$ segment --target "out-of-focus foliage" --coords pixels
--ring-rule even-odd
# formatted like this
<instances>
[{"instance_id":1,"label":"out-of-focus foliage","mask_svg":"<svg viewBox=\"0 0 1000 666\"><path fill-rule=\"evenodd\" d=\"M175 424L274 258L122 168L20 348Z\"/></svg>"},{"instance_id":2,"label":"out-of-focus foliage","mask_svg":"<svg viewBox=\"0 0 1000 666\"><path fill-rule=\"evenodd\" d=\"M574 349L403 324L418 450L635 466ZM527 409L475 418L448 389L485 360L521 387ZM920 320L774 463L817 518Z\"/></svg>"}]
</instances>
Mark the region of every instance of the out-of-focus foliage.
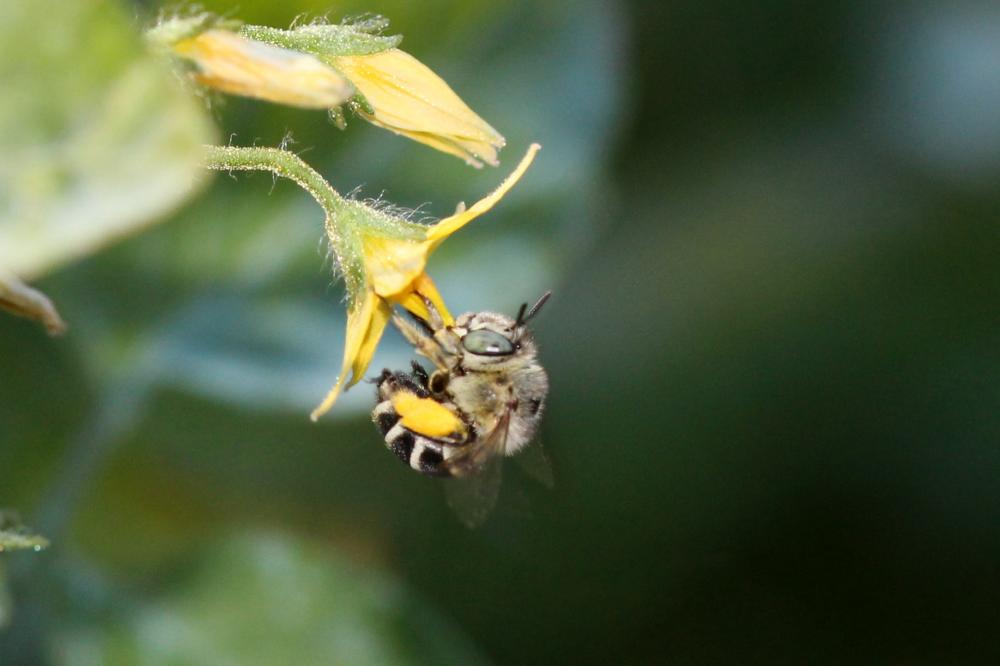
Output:
<instances>
[{"instance_id":1,"label":"out-of-focus foliage","mask_svg":"<svg viewBox=\"0 0 1000 666\"><path fill-rule=\"evenodd\" d=\"M58 328L42 302L18 297L17 280L35 280L57 266L83 256L162 217L192 192L198 172L199 146L213 136L207 116L187 91L182 90L163 61L146 53L140 39L126 17L126 9L111 2L84 1L68 3L44 1L5 3L0 12L0 177L0 298Z\"/></svg>"},{"instance_id":2,"label":"out-of-focus foliage","mask_svg":"<svg viewBox=\"0 0 1000 666\"><path fill-rule=\"evenodd\" d=\"M176 664L239 664L247 666L282 664L338 664L391 666L428 663L473 666L486 663L457 631L409 590L383 573L352 566L315 548L278 536L248 535L214 543L183 577L148 601L128 602L111 611L100 625L77 628L62 635L53 646L54 662L66 666L154 666Z\"/></svg>"}]
</instances>

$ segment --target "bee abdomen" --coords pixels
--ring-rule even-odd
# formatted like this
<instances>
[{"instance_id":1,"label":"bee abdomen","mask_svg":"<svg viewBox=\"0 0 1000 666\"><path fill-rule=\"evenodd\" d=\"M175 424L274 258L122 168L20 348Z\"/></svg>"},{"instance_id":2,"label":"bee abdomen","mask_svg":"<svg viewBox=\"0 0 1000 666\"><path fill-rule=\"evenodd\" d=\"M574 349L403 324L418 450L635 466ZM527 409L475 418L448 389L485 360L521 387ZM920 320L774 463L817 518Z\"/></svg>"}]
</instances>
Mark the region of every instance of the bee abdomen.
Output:
<instances>
[{"instance_id":1,"label":"bee abdomen","mask_svg":"<svg viewBox=\"0 0 1000 666\"><path fill-rule=\"evenodd\" d=\"M373 420L384 436L386 445L398 458L416 471L429 476L452 476L449 468L443 464L445 457L445 449L451 445L422 436L403 427L399 422L399 416L392 407L391 401L386 400L379 404L373 412Z\"/></svg>"},{"instance_id":2,"label":"bee abdomen","mask_svg":"<svg viewBox=\"0 0 1000 666\"><path fill-rule=\"evenodd\" d=\"M451 470L443 464L444 458L444 448L448 446L423 437L417 436L415 445L410 458L410 467L426 475L440 477L451 476Z\"/></svg>"},{"instance_id":3,"label":"bee abdomen","mask_svg":"<svg viewBox=\"0 0 1000 666\"><path fill-rule=\"evenodd\" d=\"M372 419L381 434L385 437L390 430L399 420L399 414L393 409L391 401L385 400L377 405L372 414Z\"/></svg>"}]
</instances>

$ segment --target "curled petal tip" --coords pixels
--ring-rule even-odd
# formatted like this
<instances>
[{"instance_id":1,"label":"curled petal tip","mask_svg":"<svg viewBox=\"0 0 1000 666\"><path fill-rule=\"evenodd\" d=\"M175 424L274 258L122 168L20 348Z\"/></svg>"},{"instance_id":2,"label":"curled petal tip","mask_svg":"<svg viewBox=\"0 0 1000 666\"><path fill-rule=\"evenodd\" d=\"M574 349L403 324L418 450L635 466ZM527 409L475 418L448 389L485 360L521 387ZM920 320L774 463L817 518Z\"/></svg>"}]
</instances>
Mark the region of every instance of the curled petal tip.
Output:
<instances>
[{"instance_id":1,"label":"curled petal tip","mask_svg":"<svg viewBox=\"0 0 1000 666\"><path fill-rule=\"evenodd\" d=\"M316 422L333 407L344 388L347 363L345 363L345 367L337 381L327 394L322 401L310 414L310 421Z\"/></svg>"},{"instance_id":2,"label":"curled petal tip","mask_svg":"<svg viewBox=\"0 0 1000 666\"><path fill-rule=\"evenodd\" d=\"M470 221L491 209L520 179L530 166L541 146L535 142L529 147L516 168L494 191L465 210L459 211L428 229L426 238L436 245Z\"/></svg>"},{"instance_id":3,"label":"curled petal tip","mask_svg":"<svg viewBox=\"0 0 1000 666\"><path fill-rule=\"evenodd\" d=\"M332 408L338 397L342 386L342 383L339 379L337 383L330 391L319 406L318 406L310 413L310 419L312 422L316 422L326 413Z\"/></svg>"}]
</instances>

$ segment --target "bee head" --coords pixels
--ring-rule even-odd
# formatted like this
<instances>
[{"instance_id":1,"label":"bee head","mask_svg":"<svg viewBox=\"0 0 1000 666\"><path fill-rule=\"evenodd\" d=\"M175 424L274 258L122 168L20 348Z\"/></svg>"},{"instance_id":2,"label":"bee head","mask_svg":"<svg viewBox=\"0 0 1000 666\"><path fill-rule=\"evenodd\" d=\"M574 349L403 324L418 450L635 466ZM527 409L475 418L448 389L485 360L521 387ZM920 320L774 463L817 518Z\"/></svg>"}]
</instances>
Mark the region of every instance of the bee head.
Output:
<instances>
[{"instance_id":1,"label":"bee head","mask_svg":"<svg viewBox=\"0 0 1000 666\"><path fill-rule=\"evenodd\" d=\"M467 313L458 317L452 330L459 336L464 354L464 364L471 370L502 370L532 361L538 352L527 324L533 318L552 293L547 291L529 310L527 304L522 305L517 317L513 319L505 315L491 312Z\"/></svg>"}]
</instances>

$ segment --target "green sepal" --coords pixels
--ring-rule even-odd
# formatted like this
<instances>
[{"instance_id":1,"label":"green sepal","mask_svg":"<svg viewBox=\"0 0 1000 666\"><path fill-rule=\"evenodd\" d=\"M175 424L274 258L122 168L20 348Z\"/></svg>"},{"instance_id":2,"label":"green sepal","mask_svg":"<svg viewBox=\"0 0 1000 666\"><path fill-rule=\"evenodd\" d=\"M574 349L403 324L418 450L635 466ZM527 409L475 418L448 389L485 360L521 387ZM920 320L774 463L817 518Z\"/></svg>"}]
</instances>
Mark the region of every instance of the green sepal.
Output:
<instances>
[{"instance_id":1,"label":"green sepal","mask_svg":"<svg viewBox=\"0 0 1000 666\"><path fill-rule=\"evenodd\" d=\"M242 25L238 20L226 19L210 13L204 12L189 16L180 16L168 18L161 21L154 27L146 31L145 38L150 45L160 48L168 48L179 42L196 36L211 29L220 29L232 31L238 31Z\"/></svg>"},{"instance_id":2,"label":"green sepal","mask_svg":"<svg viewBox=\"0 0 1000 666\"><path fill-rule=\"evenodd\" d=\"M346 116L342 107L338 105L337 107L333 107L328 110L328 114L330 119L339 130L345 130L347 126Z\"/></svg>"},{"instance_id":3,"label":"green sepal","mask_svg":"<svg viewBox=\"0 0 1000 666\"><path fill-rule=\"evenodd\" d=\"M374 108L364 95L356 91L354 95L348 100L349 107L355 112L363 112L374 117L375 113Z\"/></svg>"},{"instance_id":4,"label":"green sepal","mask_svg":"<svg viewBox=\"0 0 1000 666\"><path fill-rule=\"evenodd\" d=\"M373 34L372 30L384 28L387 22L376 23L373 19L365 22L348 24L318 24L301 26L288 30L284 30L265 26L243 25L238 32L245 37L284 48L323 57L369 55L381 52L398 46L403 38L399 35L388 36L377 34Z\"/></svg>"}]
</instances>

